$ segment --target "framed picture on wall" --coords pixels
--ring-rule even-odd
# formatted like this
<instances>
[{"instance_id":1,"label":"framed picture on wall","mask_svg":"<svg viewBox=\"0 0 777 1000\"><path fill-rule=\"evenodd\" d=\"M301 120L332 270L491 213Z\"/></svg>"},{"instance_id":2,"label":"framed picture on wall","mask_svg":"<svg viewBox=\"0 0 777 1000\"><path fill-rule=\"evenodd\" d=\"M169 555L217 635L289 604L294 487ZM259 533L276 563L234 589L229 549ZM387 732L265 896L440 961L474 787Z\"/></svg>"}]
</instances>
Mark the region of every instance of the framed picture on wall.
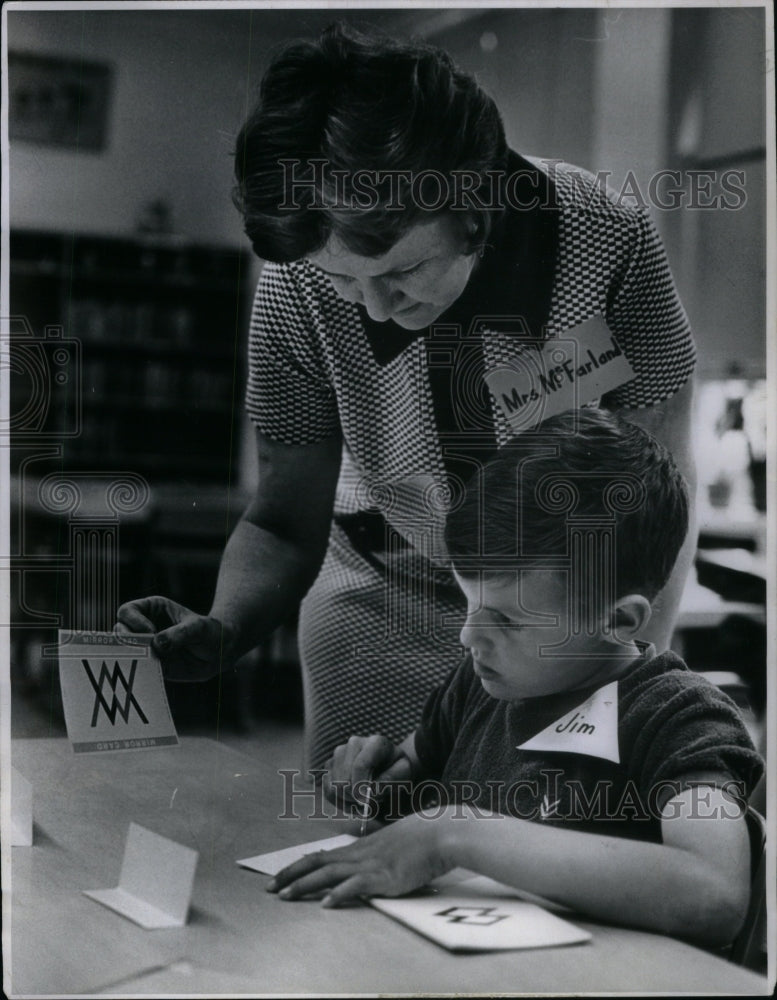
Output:
<instances>
[{"instance_id":1,"label":"framed picture on wall","mask_svg":"<svg viewBox=\"0 0 777 1000\"><path fill-rule=\"evenodd\" d=\"M45 145L66 147L93 152L104 149L107 141L108 118L113 72L112 67L107 63L76 60L11 51L8 55L8 87L9 139Z\"/></svg>"}]
</instances>

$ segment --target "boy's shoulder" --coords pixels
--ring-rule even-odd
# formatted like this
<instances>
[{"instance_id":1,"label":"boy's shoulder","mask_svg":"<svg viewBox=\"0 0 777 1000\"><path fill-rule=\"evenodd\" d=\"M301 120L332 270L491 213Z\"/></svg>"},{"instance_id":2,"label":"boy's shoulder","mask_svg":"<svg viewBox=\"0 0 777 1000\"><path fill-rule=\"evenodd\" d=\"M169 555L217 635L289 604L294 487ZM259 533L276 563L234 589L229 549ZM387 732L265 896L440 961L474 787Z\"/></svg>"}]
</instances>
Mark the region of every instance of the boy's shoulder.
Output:
<instances>
[{"instance_id":1,"label":"boy's shoulder","mask_svg":"<svg viewBox=\"0 0 777 1000\"><path fill-rule=\"evenodd\" d=\"M731 702L725 694L702 675L690 669L682 658L672 650L657 654L653 645L640 643L640 656L619 682L619 699L620 703L642 700L661 700L675 693L687 692L691 696L719 698L725 702Z\"/></svg>"},{"instance_id":2,"label":"boy's shoulder","mask_svg":"<svg viewBox=\"0 0 777 1000\"><path fill-rule=\"evenodd\" d=\"M671 650L657 655L652 647L646 646L642 650L642 655L634 664L632 668L619 682L618 696L621 719L634 715L638 722L648 716L658 715L662 717L682 711L694 716L703 714L708 711L716 714L722 712L740 723L739 711L729 696L699 673L691 670L680 656Z\"/></svg>"},{"instance_id":3,"label":"boy's shoulder","mask_svg":"<svg viewBox=\"0 0 777 1000\"><path fill-rule=\"evenodd\" d=\"M630 771L651 772L656 779L673 778L686 772L722 772L741 778L750 788L760 774L762 764L736 705L722 690L688 667L678 655L670 651L656 656L643 656L618 684L619 740L623 761Z\"/></svg>"}]
</instances>

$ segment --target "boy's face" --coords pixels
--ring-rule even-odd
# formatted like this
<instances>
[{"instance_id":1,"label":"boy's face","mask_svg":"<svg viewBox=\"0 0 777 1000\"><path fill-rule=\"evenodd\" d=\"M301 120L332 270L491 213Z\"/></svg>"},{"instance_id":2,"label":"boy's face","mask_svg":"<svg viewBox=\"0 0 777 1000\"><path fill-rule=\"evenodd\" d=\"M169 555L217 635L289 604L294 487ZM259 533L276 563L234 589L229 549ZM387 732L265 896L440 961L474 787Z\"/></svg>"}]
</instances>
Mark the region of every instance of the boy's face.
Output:
<instances>
[{"instance_id":1,"label":"boy's face","mask_svg":"<svg viewBox=\"0 0 777 1000\"><path fill-rule=\"evenodd\" d=\"M460 635L461 642L472 654L475 671L487 693L493 697L505 700L524 699L558 693L613 679L637 653L633 646L628 650L607 641L598 627L591 634L568 634L569 611L566 574L547 570L524 570L506 577L465 579L456 574L457 581L467 600L467 619ZM563 643L562 650L540 648Z\"/></svg>"}]
</instances>

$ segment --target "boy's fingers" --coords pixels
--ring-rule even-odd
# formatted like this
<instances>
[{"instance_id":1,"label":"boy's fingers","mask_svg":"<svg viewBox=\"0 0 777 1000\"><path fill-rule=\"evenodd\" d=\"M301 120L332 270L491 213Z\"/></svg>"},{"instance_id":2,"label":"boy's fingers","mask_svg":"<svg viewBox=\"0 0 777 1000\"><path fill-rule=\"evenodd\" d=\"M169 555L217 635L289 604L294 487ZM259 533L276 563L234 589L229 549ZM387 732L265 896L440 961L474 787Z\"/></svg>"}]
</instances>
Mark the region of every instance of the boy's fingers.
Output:
<instances>
[{"instance_id":1,"label":"boy's fingers","mask_svg":"<svg viewBox=\"0 0 777 1000\"><path fill-rule=\"evenodd\" d=\"M333 770L331 760L326 767L327 768L322 779L322 788L324 796L333 804L341 809L350 798L346 781L337 778L333 776Z\"/></svg>"},{"instance_id":2,"label":"boy's fingers","mask_svg":"<svg viewBox=\"0 0 777 1000\"><path fill-rule=\"evenodd\" d=\"M393 743L384 736L377 734L369 737L364 741L359 752L354 759L352 774L354 782L371 780L374 773L392 759L395 748Z\"/></svg>"},{"instance_id":3,"label":"boy's fingers","mask_svg":"<svg viewBox=\"0 0 777 1000\"><path fill-rule=\"evenodd\" d=\"M402 753L386 770L377 775L376 779L378 784L395 781L404 781L409 780L412 776L412 768L409 759Z\"/></svg>"},{"instance_id":4,"label":"boy's fingers","mask_svg":"<svg viewBox=\"0 0 777 1000\"><path fill-rule=\"evenodd\" d=\"M322 906L332 908L359 897L366 897L376 894L375 881L375 876L367 873L359 873L348 878L330 891L323 900Z\"/></svg>"},{"instance_id":5,"label":"boy's fingers","mask_svg":"<svg viewBox=\"0 0 777 1000\"><path fill-rule=\"evenodd\" d=\"M344 761L345 760L346 744L340 744L335 749L331 758L330 771L331 780L349 780L351 775L346 773Z\"/></svg>"},{"instance_id":6,"label":"boy's fingers","mask_svg":"<svg viewBox=\"0 0 777 1000\"><path fill-rule=\"evenodd\" d=\"M271 884L271 891L277 891L299 878L336 860L344 849L337 849L333 851L325 851L321 850L308 854L289 865L276 874Z\"/></svg>"},{"instance_id":7,"label":"boy's fingers","mask_svg":"<svg viewBox=\"0 0 777 1000\"><path fill-rule=\"evenodd\" d=\"M296 899L311 894L316 893L335 885L354 874L354 862L337 862L325 866L296 879L280 891L279 895L284 899Z\"/></svg>"},{"instance_id":8,"label":"boy's fingers","mask_svg":"<svg viewBox=\"0 0 777 1000\"><path fill-rule=\"evenodd\" d=\"M354 773L354 768L355 762L362 749L364 742L364 737L358 736L351 736L345 745L343 745L343 755L341 763L343 778L352 781L356 780Z\"/></svg>"}]
</instances>

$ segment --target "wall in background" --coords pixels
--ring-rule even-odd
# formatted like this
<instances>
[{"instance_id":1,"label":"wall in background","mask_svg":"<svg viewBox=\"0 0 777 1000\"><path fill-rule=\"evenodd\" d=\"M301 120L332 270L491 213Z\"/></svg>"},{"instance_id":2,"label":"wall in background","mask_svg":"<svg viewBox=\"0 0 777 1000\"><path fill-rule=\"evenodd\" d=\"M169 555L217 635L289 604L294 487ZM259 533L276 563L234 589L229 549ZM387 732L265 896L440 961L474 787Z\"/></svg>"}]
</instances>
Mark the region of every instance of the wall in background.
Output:
<instances>
[{"instance_id":1,"label":"wall in background","mask_svg":"<svg viewBox=\"0 0 777 1000\"><path fill-rule=\"evenodd\" d=\"M676 249L675 274L699 341L699 372L702 378L721 378L736 364L742 374L755 378L765 376L766 119L764 78L768 68L762 10L726 8L714 12L690 9L673 11L673 48L667 120L667 165L705 176L739 175L745 197L735 210L698 209L665 213L668 238Z\"/></svg>"},{"instance_id":2,"label":"wall in background","mask_svg":"<svg viewBox=\"0 0 777 1000\"><path fill-rule=\"evenodd\" d=\"M9 12L9 49L110 62L114 71L107 149L102 153L87 153L19 143L12 145L10 160L11 217L13 225L114 234L133 233L147 203L160 197L171 205L173 229L193 239L236 246L242 243L240 219L230 200L231 149L246 108L246 78L240 67L248 61L247 16L236 10L234 21L214 22L198 11L184 12L92 11L83 12Z\"/></svg>"},{"instance_id":3,"label":"wall in background","mask_svg":"<svg viewBox=\"0 0 777 1000\"><path fill-rule=\"evenodd\" d=\"M677 11L635 8L613 10L361 11L348 17L389 30L417 30L444 47L492 93L504 115L509 141L525 153L566 159L593 170L610 169L616 188L630 169L643 186L655 171L707 160L735 166L746 152L748 203L740 212L686 211L654 212L699 343L702 374L721 375L735 358L754 376L764 369L764 233L763 158L754 160L752 150L765 146L762 89L763 12L749 9ZM315 34L335 16L331 10L287 11L267 10L11 11L8 16L10 49L108 62L115 68L107 148L101 153L76 152L18 142L10 150L11 221L14 226L97 233L133 233L147 203L160 198L170 205L173 230L186 238L224 245L245 245L240 219L230 201L233 139L254 97L271 49L287 37ZM245 429L244 479L253 478L250 437Z\"/></svg>"}]
</instances>

